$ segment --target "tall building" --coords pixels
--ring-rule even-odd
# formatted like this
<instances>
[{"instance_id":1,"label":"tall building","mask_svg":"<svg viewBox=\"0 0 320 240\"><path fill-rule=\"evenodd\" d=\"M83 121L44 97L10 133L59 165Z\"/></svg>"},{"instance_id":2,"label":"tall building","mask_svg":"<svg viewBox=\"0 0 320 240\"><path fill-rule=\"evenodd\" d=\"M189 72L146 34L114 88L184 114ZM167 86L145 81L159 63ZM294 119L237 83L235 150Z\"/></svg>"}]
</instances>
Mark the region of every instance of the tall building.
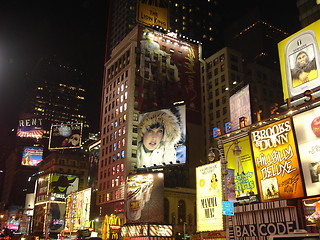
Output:
<instances>
[{"instance_id":1,"label":"tall building","mask_svg":"<svg viewBox=\"0 0 320 240\"><path fill-rule=\"evenodd\" d=\"M123 0L115 1L109 1L109 18L107 40L107 57L109 56L113 48L119 44L122 40L138 23L146 25L150 27L156 27L159 29L164 29L169 30L188 40L192 39L193 40L202 42L204 46L203 51L204 56L209 56L213 49L217 49L217 45L221 45L221 39L222 31L216 26L221 20L218 10L219 6L219 1L199 1L193 0L179 1L175 0L171 1L165 0L155 1L133 0ZM166 16L165 21L158 22L156 21L161 16Z\"/></svg>"},{"instance_id":2,"label":"tall building","mask_svg":"<svg viewBox=\"0 0 320 240\"><path fill-rule=\"evenodd\" d=\"M97 203L103 215L114 213L124 219L125 179L131 172L146 172L152 169L164 168L164 187L195 187L195 166L201 164L199 160L204 159L204 154L201 119L200 68L199 56L201 56L201 50L195 45L177 38L176 34L157 31L138 25L113 49L109 60L105 65L105 74L104 78L101 111L101 141L100 162L98 172L98 192ZM163 109L178 108L179 104L186 107L186 164L173 161L154 166L140 166L137 159L139 139L138 135L139 121L140 114Z\"/></svg>"}]
</instances>

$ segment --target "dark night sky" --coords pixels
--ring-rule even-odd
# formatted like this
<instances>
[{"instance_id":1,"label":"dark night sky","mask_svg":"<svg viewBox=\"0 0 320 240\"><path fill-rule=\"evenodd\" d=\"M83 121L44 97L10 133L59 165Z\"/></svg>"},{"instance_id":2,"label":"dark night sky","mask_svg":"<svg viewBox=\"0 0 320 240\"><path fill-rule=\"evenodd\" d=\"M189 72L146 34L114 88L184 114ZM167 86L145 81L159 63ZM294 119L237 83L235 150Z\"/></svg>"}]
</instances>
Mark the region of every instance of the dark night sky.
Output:
<instances>
[{"instance_id":1,"label":"dark night sky","mask_svg":"<svg viewBox=\"0 0 320 240\"><path fill-rule=\"evenodd\" d=\"M86 72L87 76L84 87L88 89L88 97L90 106L88 111L89 121L94 124L92 131L98 131L99 123L101 84L103 76L103 66L105 47L107 19L107 0L30 0L26 1L16 0L2 0L0 4L0 134L2 138L9 130L16 127L20 105L23 95L23 87L26 79L25 74L31 71L36 62L42 57L55 55ZM251 11L249 3L260 4L269 14L275 24L280 27L285 27L291 34L298 30L298 15L295 5L295 0L250 0L240 1L225 1L229 13L220 16L226 20L230 21L247 11Z\"/></svg>"}]
</instances>

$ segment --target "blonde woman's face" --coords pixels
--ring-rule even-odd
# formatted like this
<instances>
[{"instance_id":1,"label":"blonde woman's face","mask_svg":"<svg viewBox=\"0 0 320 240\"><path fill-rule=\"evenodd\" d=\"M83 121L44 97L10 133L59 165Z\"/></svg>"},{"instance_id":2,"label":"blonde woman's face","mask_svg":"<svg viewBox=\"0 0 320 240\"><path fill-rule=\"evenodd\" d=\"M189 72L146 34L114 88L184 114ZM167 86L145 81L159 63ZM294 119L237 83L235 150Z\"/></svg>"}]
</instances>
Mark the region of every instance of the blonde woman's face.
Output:
<instances>
[{"instance_id":1,"label":"blonde woman's face","mask_svg":"<svg viewBox=\"0 0 320 240\"><path fill-rule=\"evenodd\" d=\"M155 150L159 145L162 139L164 134L164 130L163 127L159 127L159 128L148 129L146 133L143 136L143 143L145 147L145 148L151 151Z\"/></svg>"}]
</instances>

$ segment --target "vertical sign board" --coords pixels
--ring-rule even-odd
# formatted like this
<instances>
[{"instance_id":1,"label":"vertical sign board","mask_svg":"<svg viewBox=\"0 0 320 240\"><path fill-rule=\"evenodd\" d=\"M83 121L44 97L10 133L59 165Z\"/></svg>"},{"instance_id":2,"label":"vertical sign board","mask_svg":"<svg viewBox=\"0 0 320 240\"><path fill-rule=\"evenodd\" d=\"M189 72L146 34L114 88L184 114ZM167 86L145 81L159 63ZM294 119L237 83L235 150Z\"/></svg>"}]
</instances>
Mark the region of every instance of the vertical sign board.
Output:
<instances>
[{"instance_id":1,"label":"vertical sign board","mask_svg":"<svg viewBox=\"0 0 320 240\"><path fill-rule=\"evenodd\" d=\"M258 200L258 190L257 183L255 175L254 165L249 136L246 136L230 142L224 144L224 149L225 157L228 163L227 164L228 170L232 170L234 174L235 188L236 201L242 202L243 201L248 201L253 202ZM228 201L232 201L230 198ZM228 184L227 190L229 186Z\"/></svg>"},{"instance_id":2,"label":"vertical sign board","mask_svg":"<svg viewBox=\"0 0 320 240\"><path fill-rule=\"evenodd\" d=\"M197 232L208 231L214 231L223 230L222 200L222 185L221 166L221 162L220 161L213 163L204 165L196 168L196 183L197 215Z\"/></svg>"},{"instance_id":3,"label":"vertical sign board","mask_svg":"<svg viewBox=\"0 0 320 240\"><path fill-rule=\"evenodd\" d=\"M229 101L230 103L230 109L231 127L231 131L236 130L240 128L239 122L239 118L243 117L247 117L246 118L248 122L247 123L249 126L252 122L251 117L251 109L250 100L249 85L247 85L239 91L235 93L235 94L231 96Z\"/></svg>"},{"instance_id":4,"label":"vertical sign board","mask_svg":"<svg viewBox=\"0 0 320 240\"><path fill-rule=\"evenodd\" d=\"M284 97L285 101L288 98L300 98L306 90L312 90L319 89L320 83L320 56L319 52L320 32L320 19L278 43L278 47L281 73Z\"/></svg>"},{"instance_id":5,"label":"vertical sign board","mask_svg":"<svg viewBox=\"0 0 320 240\"><path fill-rule=\"evenodd\" d=\"M126 190L126 217L128 223L145 222L155 222L159 223L163 222L163 208L164 190L163 186L164 182L163 173L149 173L145 174L141 174L129 175L127 179Z\"/></svg>"},{"instance_id":6,"label":"vertical sign board","mask_svg":"<svg viewBox=\"0 0 320 240\"><path fill-rule=\"evenodd\" d=\"M318 195L320 191L320 127L320 106L300 114L293 116L294 125L298 146L301 164L303 172L306 191L307 196L311 196Z\"/></svg>"},{"instance_id":7,"label":"vertical sign board","mask_svg":"<svg viewBox=\"0 0 320 240\"><path fill-rule=\"evenodd\" d=\"M316 198L303 199L302 202L303 207L304 211L304 216L306 221L306 225L309 226L316 226L316 224L320 219L320 197L316 197Z\"/></svg>"},{"instance_id":8,"label":"vertical sign board","mask_svg":"<svg viewBox=\"0 0 320 240\"><path fill-rule=\"evenodd\" d=\"M258 181L262 202L276 200L304 197L304 193L302 177L299 164L298 159L291 121L289 118L284 119L255 130L251 132L251 138L254 155Z\"/></svg>"}]
</instances>

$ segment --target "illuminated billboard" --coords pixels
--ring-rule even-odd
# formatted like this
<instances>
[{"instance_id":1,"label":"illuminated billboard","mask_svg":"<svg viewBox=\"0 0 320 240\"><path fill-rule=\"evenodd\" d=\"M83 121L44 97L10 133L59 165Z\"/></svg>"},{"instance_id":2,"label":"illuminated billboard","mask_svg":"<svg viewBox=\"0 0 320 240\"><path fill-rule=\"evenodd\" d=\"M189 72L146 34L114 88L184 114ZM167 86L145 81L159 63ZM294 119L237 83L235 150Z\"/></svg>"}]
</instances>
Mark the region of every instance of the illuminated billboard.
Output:
<instances>
[{"instance_id":1,"label":"illuminated billboard","mask_svg":"<svg viewBox=\"0 0 320 240\"><path fill-rule=\"evenodd\" d=\"M82 191L76 192L69 194L67 198L67 202L65 220L65 230L69 231L73 231L81 229L84 229L88 224L90 220L90 215L91 193L91 188L89 188Z\"/></svg>"},{"instance_id":2,"label":"illuminated billboard","mask_svg":"<svg viewBox=\"0 0 320 240\"><path fill-rule=\"evenodd\" d=\"M35 203L39 203L43 202L48 201L49 198L48 197L49 186L50 178L50 174L49 174L42 176L37 179L36 186L36 190Z\"/></svg>"},{"instance_id":3,"label":"illuminated billboard","mask_svg":"<svg viewBox=\"0 0 320 240\"><path fill-rule=\"evenodd\" d=\"M126 190L126 215L128 223L141 222L156 222L160 223L163 222L163 216L164 182L163 173L149 173L143 174L129 175L127 179Z\"/></svg>"},{"instance_id":4,"label":"illuminated billboard","mask_svg":"<svg viewBox=\"0 0 320 240\"><path fill-rule=\"evenodd\" d=\"M49 144L49 148L50 150L59 149L65 149L80 148L81 143L82 131L82 123L74 123L72 124L68 124L52 125L51 127Z\"/></svg>"},{"instance_id":5,"label":"illuminated billboard","mask_svg":"<svg viewBox=\"0 0 320 240\"><path fill-rule=\"evenodd\" d=\"M43 148L41 147L24 147L22 155L22 160L21 164L27 166L37 166L43 159L42 160L43 152Z\"/></svg>"},{"instance_id":6,"label":"illuminated billboard","mask_svg":"<svg viewBox=\"0 0 320 240\"><path fill-rule=\"evenodd\" d=\"M43 122L42 118L35 116L34 116L31 114L30 116L22 118L19 121L19 125L17 129L17 136L23 138L35 138L37 139L42 138L44 132L43 127Z\"/></svg>"},{"instance_id":7,"label":"illuminated billboard","mask_svg":"<svg viewBox=\"0 0 320 240\"><path fill-rule=\"evenodd\" d=\"M167 34L144 27L138 25L138 31L137 62L136 69L138 73L135 80L136 84L135 88L137 96L135 99L137 105L136 109L142 112L145 109L153 109L157 106L168 106L175 102L185 101L188 121L197 124L201 124L201 118L198 117L201 112L201 89L198 83L200 75L199 47L195 45L177 38L176 34L172 32Z\"/></svg>"},{"instance_id":8,"label":"illuminated billboard","mask_svg":"<svg viewBox=\"0 0 320 240\"><path fill-rule=\"evenodd\" d=\"M186 129L185 110L185 106L179 106L169 109L164 109L152 112L145 113L140 115L138 131L137 167L140 168L145 167L162 166L166 164L186 163Z\"/></svg>"},{"instance_id":9,"label":"illuminated billboard","mask_svg":"<svg viewBox=\"0 0 320 240\"><path fill-rule=\"evenodd\" d=\"M235 196L233 199L231 192L227 195L229 199L226 200L233 202L238 201L248 201L252 202L258 200L258 190L257 183L255 175L254 164L249 137L250 136L246 136L230 142L223 144L224 152L227 163L228 172L232 170L235 187ZM228 183L227 189L233 185Z\"/></svg>"},{"instance_id":10,"label":"illuminated billboard","mask_svg":"<svg viewBox=\"0 0 320 240\"><path fill-rule=\"evenodd\" d=\"M42 203L44 204L39 204L35 205L34 209L33 220L33 232L36 233L41 233L45 232L45 224L44 226L45 221L45 217L46 213L45 211L47 206L46 207L46 203Z\"/></svg>"},{"instance_id":11,"label":"illuminated billboard","mask_svg":"<svg viewBox=\"0 0 320 240\"><path fill-rule=\"evenodd\" d=\"M75 176L70 175L66 175L54 173L50 175L49 194L51 199L53 197L55 201L64 201L68 194L72 193L77 191L79 186L79 178Z\"/></svg>"},{"instance_id":12,"label":"illuminated billboard","mask_svg":"<svg viewBox=\"0 0 320 240\"><path fill-rule=\"evenodd\" d=\"M255 164L261 197L261 201L279 200L304 197L304 191L302 177L299 164L292 126L290 118L287 118L265 126L251 132L251 139L255 160Z\"/></svg>"},{"instance_id":13,"label":"illuminated billboard","mask_svg":"<svg viewBox=\"0 0 320 240\"><path fill-rule=\"evenodd\" d=\"M153 1L154 5L150 4L151 3L150 1L142 0L138 0L137 3L137 8L136 21L148 26L152 26L152 25L161 27L165 29L169 29L168 24L169 23L168 18L168 9L163 6L155 5L155 4L160 1ZM168 6L168 2L167 5L165 6Z\"/></svg>"},{"instance_id":14,"label":"illuminated billboard","mask_svg":"<svg viewBox=\"0 0 320 240\"><path fill-rule=\"evenodd\" d=\"M303 199L302 202L303 207L304 211L304 215L306 222L306 226L316 226L316 224L320 219L320 197L316 197L316 198Z\"/></svg>"},{"instance_id":15,"label":"illuminated billboard","mask_svg":"<svg viewBox=\"0 0 320 240\"><path fill-rule=\"evenodd\" d=\"M293 116L294 125L298 146L301 164L303 172L306 191L307 196L313 196L319 194L320 184L320 157L319 159L320 151L320 106L300 114Z\"/></svg>"},{"instance_id":16,"label":"illuminated billboard","mask_svg":"<svg viewBox=\"0 0 320 240\"><path fill-rule=\"evenodd\" d=\"M204 165L196 168L196 180L197 218L197 232L210 231L223 230L223 224L222 201L222 193L223 195L222 186L221 165L220 161L213 163Z\"/></svg>"},{"instance_id":17,"label":"illuminated billboard","mask_svg":"<svg viewBox=\"0 0 320 240\"><path fill-rule=\"evenodd\" d=\"M232 95L229 100L230 104L230 109L231 129L232 131L240 128L239 124L239 120L241 117L245 117L247 119L247 123L249 126L252 122L251 117L251 109L250 100L249 85L247 85L239 91Z\"/></svg>"},{"instance_id":18,"label":"illuminated billboard","mask_svg":"<svg viewBox=\"0 0 320 240\"><path fill-rule=\"evenodd\" d=\"M320 55L319 51L320 33L320 19L278 43L280 65L282 80L284 99L296 97L297 98L301 97L306 90L312 90L319 89L320 83Z\"/></svg>"},{"instance_id":19,"label":"illuminated billboard","mask_svg":"<svg viewBox=\"0 0 320 240\"><path fill-rule=\"evenodd\" d=\"M65 222L64 220L65 218L65 214L66 206L65 202L61 203L53 202L47 203L47 208L51 210L50 211L48 214L49 220L50 218L49 227L49 232L59 233L62 229L63 230Z\"/></svg>"}]
</instances>

